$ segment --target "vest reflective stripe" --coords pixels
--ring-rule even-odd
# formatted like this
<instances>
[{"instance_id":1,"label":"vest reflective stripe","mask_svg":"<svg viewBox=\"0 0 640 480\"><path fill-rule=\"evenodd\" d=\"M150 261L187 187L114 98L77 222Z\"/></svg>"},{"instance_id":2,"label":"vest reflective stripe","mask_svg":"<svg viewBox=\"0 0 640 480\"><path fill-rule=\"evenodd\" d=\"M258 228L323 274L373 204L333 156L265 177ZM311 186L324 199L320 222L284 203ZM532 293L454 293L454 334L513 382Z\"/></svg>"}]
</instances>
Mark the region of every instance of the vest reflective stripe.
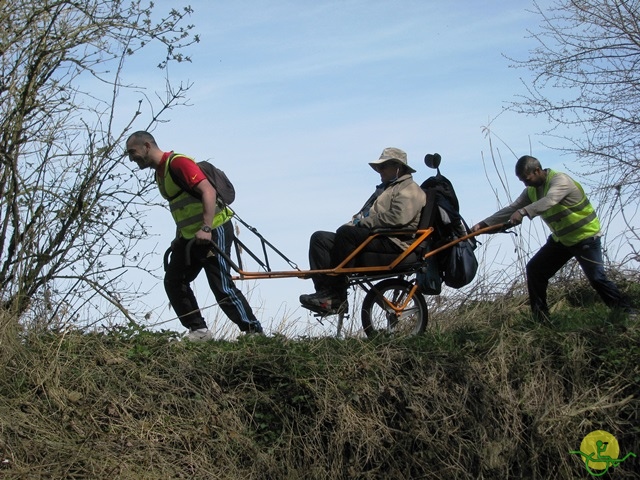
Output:
<instances>
[{"instance_id":1,"label":"vest reflective stripe","mask_svg":"<svg viewBox=\"0 0 640 480\"><path fill-rule=\"evenodd\" d=\"M187 228L191 225L200 222L198 225L199 228L202 224L202 215L200 214L201 215L196 214L194 216L182 219L182 220L176 222L177 227L181 230L185 228Z\"/></svg>"},{"instance_id":2,"label":"vest reflective stripe","mask_svg":"<svg viewBox=\"0 0 640 480\"><path fill-rule=\"evenodd\" d=\"M582 195L582 199L576 204L568 206L559 204L552 207L540 215L551 229L554 240L558 241L564 245L570 246L595 235L600 231L600 225L595 211L585 194L580 184L574 180L572 180ZM556 174L554 170L548 170L547 177L543 191L543 195L547 194L550 186L551 180ZM538 201L537 190L535 187L527 187L528 198L533 202Z\"/></svg>"},{"instance_id":3,"label":"vest reflective stripe","mask_svg":"<svg viewBox=\"0 0 640 480\"><path fill-rule=\"evenodd\" d=\"M555 233L558 238L569 237L572 232L578 231L584 227L588 227L594 220L598 222L598 226L596 230L583 237L582 239L594 236L600 229L599 222L596 213L592 211L592 213L571 225L557 231ZM575 244L581 240L578 240L574 242Z\"/></svg>"},{"instance_id":4,"label":"vest reflective stripe","mask_svg":"<svg viewBox=\"0 0 640 480\"><path fill-rule=\"evenodd\" d=\"M570 215L573 213L578 213L582 210L586 208L590 204L585 195L582 200L577 204L572 206L568 206L564 209L554 214L547 217L547 221L552 222L558 221L565 217Z\"/></svg>"},{"instance_id":5,"label":"vest reflective stripe","mask_svg":"<svg viewBox=\"0 0 640 480\"><path fill-rule=\"evenodd\" d=\"M180 189L180 188L173 180L168 170L169 166L169 162L167 159L164 169L164 179L156 174L156 180L161 194L165 199L169 200L170 211L179 230L182 237L188 239L193 238L198 230L203 226L203 209L201 200ZM216 228L232 218L234 212L227 207L221 209L217 203L212 228ZM190 157L179 155L194 161Z\"/></svg>"},{"instance_id":6,"label":"vest reflective stripe","mask_svg":"<svg viewBox=\"0 0 640 480\"><path fill-rule=\"evenodd\" d=\"M192 237L184 237L187 238L192 238L196 231L199 230L202 225L202 213L193 216L176 222L177 227L182 231L182 229L190 229L191 226L197 227L193 232ZM216 214L213 221L212 228L216 228L232 218L234 213L230 208L226 207L225 209L218 212Z\"/></svg>"},{"instance_id":7,"label":"vest reflective stripe","mask_svg":"<svg viewBox=\"0 0 640 480\"><path fill-rule=\"evenodd\" d=\"M198 199L190 195L176 197L175 201L170 202L170 208L173 210L177 210L188 207L189 205L199 203L197 204L201 204L201 200Z\"/></svg>"}]
</instances>

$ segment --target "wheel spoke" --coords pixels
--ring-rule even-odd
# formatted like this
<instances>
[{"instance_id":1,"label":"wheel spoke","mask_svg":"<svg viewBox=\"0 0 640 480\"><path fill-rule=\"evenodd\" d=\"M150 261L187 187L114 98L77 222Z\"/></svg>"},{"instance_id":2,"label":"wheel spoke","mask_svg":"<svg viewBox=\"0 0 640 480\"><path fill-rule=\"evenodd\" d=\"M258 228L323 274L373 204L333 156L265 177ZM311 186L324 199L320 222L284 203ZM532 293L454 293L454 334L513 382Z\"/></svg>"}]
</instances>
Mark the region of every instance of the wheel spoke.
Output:
<instances>
[{"instance_id":1,"label":"wheel spoke","mask_svg":"<svg viewBox=\"0 0 640 480\"><path fill-rule=\"evenodd\" d=\"M371 336L382 332L398 336L408 336L422 333L425 329L428 318L426 302L421 294L416 294L406 302L414 284L402 279L394 278L381 281L372 290L368 292L363 301L362 314L363 326L367 335ZM404 305L404 309L397 311Z\"/></svg>"}]
</instances>

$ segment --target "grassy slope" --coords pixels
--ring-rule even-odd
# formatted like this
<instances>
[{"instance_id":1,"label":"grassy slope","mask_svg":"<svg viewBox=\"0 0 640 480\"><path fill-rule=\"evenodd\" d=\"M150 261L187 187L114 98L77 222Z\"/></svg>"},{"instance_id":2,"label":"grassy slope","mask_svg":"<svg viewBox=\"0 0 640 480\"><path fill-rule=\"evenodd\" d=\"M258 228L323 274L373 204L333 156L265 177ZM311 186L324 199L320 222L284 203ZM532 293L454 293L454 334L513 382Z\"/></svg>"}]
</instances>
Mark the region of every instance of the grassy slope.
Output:
<instances>
[{"instance_id":1,"label":"grassy slope","mask_svg":"<svg viewBox=\"0 0 640 480\"><path fill-rule=\"evenodd\" d=\"M509 306L476 305L471 313L460 311L454 327L431 328L425 336L402 341L389 339L362 340L255 338L195 345L172 341L172 334L123 329L106 335L86 335L74 332L28 336L20 344L5 330L0 340L0 475L4 478L90 478L94 479L223 478L319 479L338 478L588 478L583 463L568 451L577 450L586 433L603 428L619 440L621 453L640 451L640 325L611 315L601 306L559 309L554 328L535 326ZM636 478L633 470L640 470L640 458L630 459L615 468L615 478Z\"/></svg>"}]
</instances>

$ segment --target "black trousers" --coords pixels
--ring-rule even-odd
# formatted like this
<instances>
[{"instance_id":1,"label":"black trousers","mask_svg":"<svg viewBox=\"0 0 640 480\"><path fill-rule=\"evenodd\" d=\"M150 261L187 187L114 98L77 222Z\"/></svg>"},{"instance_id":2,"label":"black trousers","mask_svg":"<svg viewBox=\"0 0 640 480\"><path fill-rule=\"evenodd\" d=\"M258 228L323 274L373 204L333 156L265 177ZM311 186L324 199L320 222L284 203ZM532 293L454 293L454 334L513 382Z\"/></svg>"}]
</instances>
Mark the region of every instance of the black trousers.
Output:
<instances>
[{"instance_id":1,"label":"black trousers","mask_svg":"<svg viewBox=\"0 0 640 480\"><path fill-rule=\"evenodd\" d=\"M164 282L165 290L172 306L179 317L182 325L190 329L206 328L206 323L200 311L190 283L194 280L203 268L210 287L221 309L243 332L260 325L242 292L236 287L231 277L229 264L208 245L199 245L193 244L190 255L190 265L186 266L186 248L188 241L181 238L174 247L165 273ZM233 238L233 223L229 221L212 231L212 241L229 255Z\"/></svg>"},{"instance_id":2,"label":"black trousers","mask_svg":"<svg viewBox=\"0 0 640 480\"><path fill-rule=\"evenodd\" d=\"M607 306L624 310L632 308L629 300L623 295L615 284L606 277L604 267L600 237L591 237L569 247L557 242L550 236L545 244L531 259L526 266L527 284L532 312L537 317L545 316L549 318L549 311L547 303L547 289L549 281L572 257L576 259L591 285Z\"/></svg>"},{"instance_id":3,"label":"black trousers","mask_svg":"<svg viewBox=\"0 0 640 480\"><path fill-rule=\"evenodd\" d=\"M328 269L336 267L346 258L366 239L371 235L371 229L347 225L343 225L336 232L318 231L311 235L309 251L309 261L311 270ZM347 291L348 283L346 276L317 275L313 277L314 286L317 292L325 291L342 295ZM368 244L364 251L379 253L398 253L403 250L387 237L378 237ZM353 267L355 262L353 259L346 267Z\"/></svg>"}]
</instances>

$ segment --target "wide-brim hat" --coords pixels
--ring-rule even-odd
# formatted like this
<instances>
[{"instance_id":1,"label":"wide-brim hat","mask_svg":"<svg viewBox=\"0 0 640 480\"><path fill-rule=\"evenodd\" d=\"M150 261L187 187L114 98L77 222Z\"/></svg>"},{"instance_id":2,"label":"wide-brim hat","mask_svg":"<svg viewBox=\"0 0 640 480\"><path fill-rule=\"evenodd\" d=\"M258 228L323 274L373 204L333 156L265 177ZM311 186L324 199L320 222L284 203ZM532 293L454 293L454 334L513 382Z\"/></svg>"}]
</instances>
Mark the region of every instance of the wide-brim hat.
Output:
<instances>
[{"instance_id":1,"label":"wide-brim hat","mask_svg":"<svg viewBox=\"0 0 640 480\"><path fill-rule=\"evenodd\" d=\"M384 149L378 160L368 163L376 172L379 165L388 161L394 161L401 164L405 166L408 172L413 173L417 172L413 168L408 165L407 154L403 150L393 147L389 147Z\"/></svg>"}]
</instances>

